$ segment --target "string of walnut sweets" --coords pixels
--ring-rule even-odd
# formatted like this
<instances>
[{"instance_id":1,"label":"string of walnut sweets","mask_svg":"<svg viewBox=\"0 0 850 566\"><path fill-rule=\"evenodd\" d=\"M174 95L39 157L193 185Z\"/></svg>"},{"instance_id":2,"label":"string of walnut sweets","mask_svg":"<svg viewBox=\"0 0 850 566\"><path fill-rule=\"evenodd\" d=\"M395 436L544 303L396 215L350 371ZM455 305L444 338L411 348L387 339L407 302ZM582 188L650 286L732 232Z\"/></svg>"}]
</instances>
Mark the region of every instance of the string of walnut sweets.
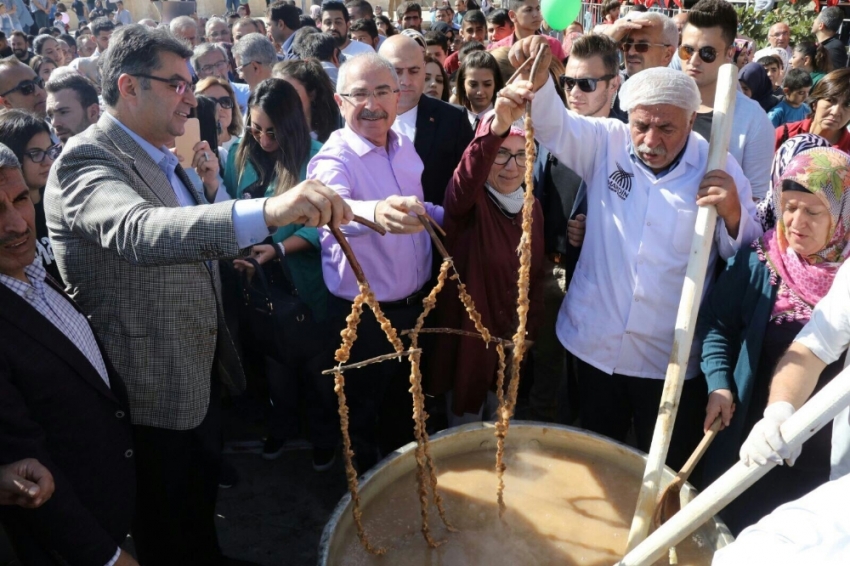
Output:
<instances>
[{"instance_id":1,"label":"string of walnut sweets","mask_svg":"<svg viewBox=\"0 0 850 566\"><path fill-rule=\"evenodd\" d=\"M498 419L496 423L497 450L496 467L498 481L497 496L500 518L505 512L504 495L504 472L506 468L503 460L505 440L516 404L520 377L520 367L526 350L526 328L529 303L528 299L530 282L532 230L534 198L533 189L533 167L527 167L525 174L525 189L522 211L522 235L518 248L520 265L518 280L517 314L518 322L517 330L513 337L513 347L511 369L511 378L507 396L500 400ZM534 142L534 129L531 116L532 103L529 99L526 103L525 122L525 143L526 163L534 163L536 156L536 148ZM546 45L541 45L532 64L530 75L532 80L537 74ZM504 355L500 352L499 382L504 382ZM501 394L502 383L497 383L497 394ZM527 60L521 68L527 65Z\"/></svg>"}]
</instances>

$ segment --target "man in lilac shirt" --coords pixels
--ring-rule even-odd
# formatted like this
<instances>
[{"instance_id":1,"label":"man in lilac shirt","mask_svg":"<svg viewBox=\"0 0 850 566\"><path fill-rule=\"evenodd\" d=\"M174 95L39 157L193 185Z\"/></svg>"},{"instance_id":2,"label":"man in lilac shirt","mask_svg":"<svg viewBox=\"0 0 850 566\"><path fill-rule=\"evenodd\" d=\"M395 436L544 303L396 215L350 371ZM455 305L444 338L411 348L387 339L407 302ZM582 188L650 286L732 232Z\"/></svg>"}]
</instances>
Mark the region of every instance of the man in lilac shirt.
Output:
<instances>
[{"instance_id":1,"label":"man in lilac shirt","mask_svg":"<svg viewBox=\"0 0 850 566\"><path fill-rule=\"evenodd\" d=\"M415 214L426 211L441 223L443 208L423 202L421 179L423 164L409 138L397 135L391 128L396 118L399 98L399 82L393 66L374 52L353 57L340 68L335 98L345 119L346 127L334 132L308 166L308 179L318 180L338 193L356 214L384 226L389 233L384 237L357 223L341 226L384 312L397 330L412 328L421 309L421 300L431 273L431 241ZM378 443L384 455L412 438L409 396L406 391L408 364L384 363L346 373L346 393L351 411L350 426L359 471L363 473L376 462ZM321 229L323 276L332 296L331 311L341 330L359 289L352 269L330 232ZM351 358L352 362L391 352L392 348L368 307L363 312ZM329 432L327 446L316 447L331 450L335 437ZM375 433L376 423L380 430L380 438Z\"/></svg>"}]
</instances>

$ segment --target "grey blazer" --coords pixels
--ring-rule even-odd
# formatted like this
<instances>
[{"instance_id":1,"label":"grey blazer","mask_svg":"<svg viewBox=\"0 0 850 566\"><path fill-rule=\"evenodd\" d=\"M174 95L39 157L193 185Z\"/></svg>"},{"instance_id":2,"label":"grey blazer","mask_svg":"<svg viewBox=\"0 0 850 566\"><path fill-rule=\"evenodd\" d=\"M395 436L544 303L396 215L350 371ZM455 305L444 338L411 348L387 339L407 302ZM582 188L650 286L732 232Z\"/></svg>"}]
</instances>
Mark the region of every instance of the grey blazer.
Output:
<instances>
[{"instance_id":1,"label":"grey blazer","mask_svg":"<svg viewBox=\"0 0 850 566\"><path fill-rule=\"evenodd\" d=\"M215 260L240 256L231 216L235 201L181 208L165 174L148 154L114 121L103 115L97 124L71 139L51 170L45 192L46 219L57 263L69 292L88 317L127 388L133 424L185 431L198 426L206 415L210 394L210 378L214 361L218 361L217 373L228 386L244 389L244 374L222 315L218 266ZM205 201L179 167L178 174L200 205Z\"/></svg>"}]
</instances>

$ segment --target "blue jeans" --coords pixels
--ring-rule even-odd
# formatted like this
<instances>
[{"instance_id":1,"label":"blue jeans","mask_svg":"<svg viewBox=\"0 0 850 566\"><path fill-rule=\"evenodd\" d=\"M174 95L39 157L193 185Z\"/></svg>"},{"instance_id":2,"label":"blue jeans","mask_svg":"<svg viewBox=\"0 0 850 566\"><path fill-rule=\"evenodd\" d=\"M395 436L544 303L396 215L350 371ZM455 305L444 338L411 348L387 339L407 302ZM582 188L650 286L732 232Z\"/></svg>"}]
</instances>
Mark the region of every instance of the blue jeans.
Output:
<instances>
[{"instance_id":1,"label":"blue jeans","mask_svg":"<svg viewBox=\"0 0 850 566\"><path fill-rule=\"evenodd\" d=\"M235 13L236 12L239 5L239 0L226 0L226 11L231 12Z\"/></svg>"}]
</instances>

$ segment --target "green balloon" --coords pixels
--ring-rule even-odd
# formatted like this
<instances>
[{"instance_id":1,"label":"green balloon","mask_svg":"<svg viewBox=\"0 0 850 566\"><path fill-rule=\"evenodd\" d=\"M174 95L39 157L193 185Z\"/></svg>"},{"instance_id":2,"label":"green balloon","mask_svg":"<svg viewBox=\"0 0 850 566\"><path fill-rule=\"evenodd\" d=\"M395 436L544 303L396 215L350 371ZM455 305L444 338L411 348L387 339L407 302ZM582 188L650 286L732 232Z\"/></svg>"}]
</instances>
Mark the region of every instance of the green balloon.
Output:
<instances>
[{"instance_id":1,"label":"green balloon","mask_svg":"<svg viewBox=\"0 0 850 566\"><path fill-rule=\"evenodd\" d=\"M550 27L555 30L565 30L570 24L574 22L580 11L581 7L581 0L542 0L541 8L543 17Z\"/></svg>"}]
</instances>

